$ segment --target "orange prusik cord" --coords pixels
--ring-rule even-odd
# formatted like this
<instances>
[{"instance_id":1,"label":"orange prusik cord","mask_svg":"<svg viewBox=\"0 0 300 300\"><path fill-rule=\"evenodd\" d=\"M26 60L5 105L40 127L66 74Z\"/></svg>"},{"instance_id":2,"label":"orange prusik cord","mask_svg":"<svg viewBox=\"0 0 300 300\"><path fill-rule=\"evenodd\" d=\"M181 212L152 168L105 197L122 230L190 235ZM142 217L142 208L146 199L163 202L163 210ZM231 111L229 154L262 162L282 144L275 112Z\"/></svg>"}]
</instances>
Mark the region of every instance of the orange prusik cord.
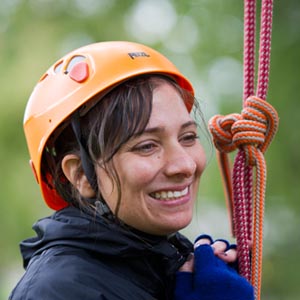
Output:
<instances>
[{"instance_id":1,"label":"orange prusik cord","mask_svg":"<svg viewBox=\"0 0 300 300\"><path fill-rule=\"evenodd\" d=\"M267 92L269 78L272 20L273 0L262 0L258 71L257 88L256 94L254 90L255 82L255 41L256 19L256 0L244 0L244 75L243 98L243 109L241 114L233 114L226 116L215 115L209 122L209 128L212 134L217 151L218 159L223 181L226 199L231 219L232 230L237 240L239 264L240 273L253 284L255 291L255 299L260 300L262 266L264 209L266 185L266 165L264 154L277 131L279 120L276 110L265 101ZM232 171L229 164L228 153L238 149ZM251 262L249 249L252 243ZM256 171L253 177L253 167Z\"/></svg>"}]
</instances>

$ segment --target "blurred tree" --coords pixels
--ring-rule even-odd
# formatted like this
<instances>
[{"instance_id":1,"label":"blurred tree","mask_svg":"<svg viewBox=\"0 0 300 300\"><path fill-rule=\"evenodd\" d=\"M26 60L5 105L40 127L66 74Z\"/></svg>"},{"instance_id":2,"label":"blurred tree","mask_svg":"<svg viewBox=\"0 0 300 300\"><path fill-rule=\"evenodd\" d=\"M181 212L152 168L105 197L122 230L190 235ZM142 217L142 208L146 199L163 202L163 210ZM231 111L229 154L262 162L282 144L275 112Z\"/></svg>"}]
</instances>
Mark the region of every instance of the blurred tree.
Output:
<instances>
[{"instance_id":1,"label":"blurred tree","mask_svg":"<svg viewBox=\"0 0 300 300\"><path fill-rule=\"evenodd\" d=\"M0 299L4 299L22 271L18 245L21 240L32 235L31 225L35 220L51 213L44 204L27 162L28 155L22 129L23 112L28 98L37 80L54 61L70 50L88 43L106 40L133 40L151 45L169 56L193 82L205 114L207 118L216 113L239 112L241 108L242 76L243 1L196 0L192 1L164 0L0 0L0 158L1 168L0 189L2 193L1 224ZM299 73L300 1L291 0L287 2L275 1L271 74L268 99L277 109L281 118L280 130L267 154L268 172L266 236L263 283L263 299L298 299L300 290L294 270L299 268L299 247L298 218L300 207L297 197L300 193L298 181L299 162L297 149L300 142L298 137L297 126ZM223 232L226 216L221 224L217 207L224 208L221 182L215 161L208 149L211 159L201 187L195 226L189 234L197 234L194 230L209 227L214 235ZM208 213L216 218L205 218ZM212 204L212 212L207 210Z\"/></svg>"}]
</instances>

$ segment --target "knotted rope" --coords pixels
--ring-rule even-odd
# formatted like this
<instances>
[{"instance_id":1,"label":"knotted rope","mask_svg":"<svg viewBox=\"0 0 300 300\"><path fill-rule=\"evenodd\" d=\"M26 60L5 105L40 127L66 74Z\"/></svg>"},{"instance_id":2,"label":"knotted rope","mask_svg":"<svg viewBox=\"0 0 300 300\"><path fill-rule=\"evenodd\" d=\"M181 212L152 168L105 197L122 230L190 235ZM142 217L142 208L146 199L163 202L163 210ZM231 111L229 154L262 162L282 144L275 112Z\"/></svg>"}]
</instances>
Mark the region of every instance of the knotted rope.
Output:
<instances>
[{"instance_id":1,"label":"knotted rope","mask_svg":"<svg viewBox=\"0 0 300 300\"><path fill-rule=\"evenodd\" d=\"M277 113L273 107L265 101L267 92L269 76L273 0L262 0L261 17L260 42L257 90L254 94L255 70L255 38L256 16L256 0L244 0L244 75L243 98L243 109L241 114L231 114L227 116L216 115L209 122L209 128L212 134L217 153L225 190L226 197L232 222L232 230L237 239L240 274L252 282L255 289L255 298L260 300L262 261L263 233L264 208L266 185L266 165L264 154L271 142L277 130L279 121ZM231 173L228 153L238 149L233 168ZM252 243L251 262L249 251ZM252 172L254 167L256 171L254 178Z\"/></svg>"}]
</instances>

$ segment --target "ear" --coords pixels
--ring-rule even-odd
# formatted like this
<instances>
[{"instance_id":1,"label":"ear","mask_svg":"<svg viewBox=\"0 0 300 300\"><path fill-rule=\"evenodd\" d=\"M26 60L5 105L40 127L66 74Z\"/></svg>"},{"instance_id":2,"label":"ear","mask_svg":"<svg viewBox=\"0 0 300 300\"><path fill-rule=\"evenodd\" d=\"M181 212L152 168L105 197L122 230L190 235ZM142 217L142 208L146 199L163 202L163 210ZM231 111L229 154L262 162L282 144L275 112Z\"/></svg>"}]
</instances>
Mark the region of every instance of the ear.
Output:
<instances>
[{"instance_id":1,"label":"ear","mask_svg":"<svg viewBox=\"0 0 300 300\"><path fill-rule=\"evenodd\" d=\"M62 167L63 172L66 177L78 191L80 195L86 198L91 198L95 196L95 192L87 179L86 175L82 172L81 171L78 175L78 170L80 167L81 160L80 159L77 155L73 154L68 154L63 158L61 167Z\"/></svg>"}]
</instances>

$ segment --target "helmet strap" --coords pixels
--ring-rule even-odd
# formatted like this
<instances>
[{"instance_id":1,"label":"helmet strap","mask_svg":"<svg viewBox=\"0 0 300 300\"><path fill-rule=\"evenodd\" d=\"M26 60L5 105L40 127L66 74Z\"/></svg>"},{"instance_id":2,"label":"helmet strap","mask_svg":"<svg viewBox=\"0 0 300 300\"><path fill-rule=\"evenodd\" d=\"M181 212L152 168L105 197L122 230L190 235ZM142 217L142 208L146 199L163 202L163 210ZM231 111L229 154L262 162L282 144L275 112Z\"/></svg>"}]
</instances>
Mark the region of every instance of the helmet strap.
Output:
<instances>
[{"instance_id":1,"label":"helmet strap","mask_svg":"<svg viewBox=\"0 0 300 300\"><path fill-rule=\"evenodd\" d=\"M91 158L88 152L86 142L82 136L81 128L80 123L80 116L78 111L76 111L73 115L71 121L71 125L77 141L80 148L80 157L82 165L83 170L91 186L96 193L98 189L97 180L97 179L94 166Z\"/></svg>"},{"instance_id":2,"label":"helmet strap","mask_svg":"<svg viewBox=\"0 0 300 300\"><path fill-rule=\"evenodd\" d=\"M93 162L88 152L86 140L82 136L81 128L80 123L80 116L77 110L73 115L71 119L71 125L77 141L80 148L80 157L84 174L86 175L88 181L95 192L97 194L98 191L97 178ZM116 220L113 214L108 206L105 201L98 200L93 198L94 199L88 199L95 204L96 208L96 212L101 216L111 220Z\"/></svg>"}]
</instances>

